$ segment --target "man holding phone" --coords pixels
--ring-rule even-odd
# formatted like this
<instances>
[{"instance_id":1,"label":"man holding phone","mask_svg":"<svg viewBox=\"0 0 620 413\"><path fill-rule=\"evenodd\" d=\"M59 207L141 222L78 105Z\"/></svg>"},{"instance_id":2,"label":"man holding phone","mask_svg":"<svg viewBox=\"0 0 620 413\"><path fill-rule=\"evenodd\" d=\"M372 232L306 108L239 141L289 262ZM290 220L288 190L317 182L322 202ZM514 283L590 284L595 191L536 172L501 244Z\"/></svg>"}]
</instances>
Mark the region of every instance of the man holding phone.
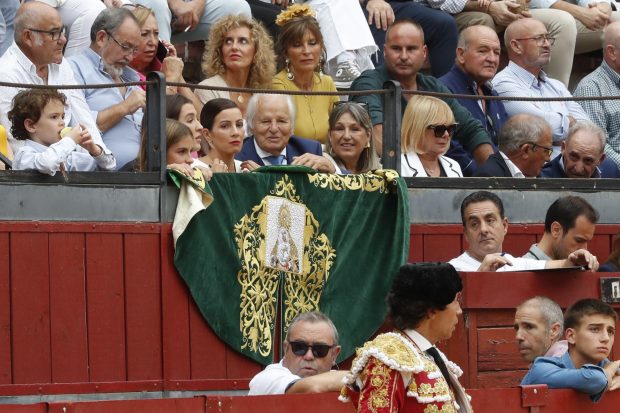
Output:
<instances>
[{"instance_id":1,"label":"man holding phone","mask_svg":"<svg viewBox=\"0 0 620 413\"><path fill-rule=\"evenodd\" d=\"M325 315L319 312L308 312L299 314L290 323L283 346L284 356L280 362L268 366L251 380L249 395L308 393L316 393L332 391L339 391L342 386L342 379L349 371L331 370L342 348L338 344L338 333L332 321Z\"/></svg>"}]
</instances>

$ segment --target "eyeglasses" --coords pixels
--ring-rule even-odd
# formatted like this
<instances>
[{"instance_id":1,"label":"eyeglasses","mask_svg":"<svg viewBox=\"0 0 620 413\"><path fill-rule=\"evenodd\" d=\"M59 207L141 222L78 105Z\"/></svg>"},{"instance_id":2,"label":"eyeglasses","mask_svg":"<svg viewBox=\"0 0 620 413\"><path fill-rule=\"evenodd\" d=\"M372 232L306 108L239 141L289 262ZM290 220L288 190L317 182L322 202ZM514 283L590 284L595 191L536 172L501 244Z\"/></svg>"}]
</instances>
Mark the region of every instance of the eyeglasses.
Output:
<instances>
[{"instance_id":1,"label":"eyeglasses","mask_svg":"<svg viewBox=\"0 0 620 413\"><path fill-rule=\"evenodd\" d=\"M454 123L455 124L445 125L440 124L436 125L431 125L427 126L427 129L432 129L434 132L434 136L438 138L443 137L446 131L447 131L449 136L453 136L454 133L458 124Z\"/></svg>"},{"instance_id":2,"label":"eyeglasses","mask_svg":"<svg viewBox=\"0 0 620 413\"><path fill-rule=\"evenodd\" d=\"M336 347L335 345L321 344L313 344L311 345L305 342L301 341L293 341L289 342L292 353L298 356L303 356L307 353L308 349L312 349L312 353L315 358L324 358L329 352L332 348Z\"/></svg>"},{"instance_id":3,"label":"eyeglasses","mask_svg":"<svg viewBox=\"0 0 620 413\"><path fill-rule=\"evenodd\" d=\"M60 39L61 36L66 37L66 28L64 25L63 27L59 29L49 30L44 30L32 28L29 28L30 31L38 33L45 33L50 35L52 40L52 41L56 41Z\"/></svg>"},{"instance_id":4,"label":"eyeglasses","mask_svg":"<svg viewBox=\"0 0 620 413\"><path fill-rule=\"evenodd\" d=\"M107 36L113 40L122 50L125 54L136 54L138 51L138 47L121 44L112 34L106 31Z\"/></svg>"},{"instance_id":5,"label":"eyeglasses","mask_svg":"<svg viewBox=\"0 0 620 413\"><path fill-rule=\"evenodd\" d=\"M545 41L548 41L550 46L554 45L556 39L553 37L548 36L550 35L538 35L540 36L532 37L515 39L513 39L518 41L533 40L535 41L537 46L542 47Z\"/></svg>"},{"instance_id":6,"label":"eyeglasses","mask_svg":"<svg viewBox=\"0 0 620 413\"><path fill-rule=\"evenodd\" d=\"M538 147L544 150L544 151L547 156L551 156L553 152L553 148L551 147L546 147L536 143L532 142L528 143L533 146L531 147L535 150Z\"/></svg>"}]
</instances>

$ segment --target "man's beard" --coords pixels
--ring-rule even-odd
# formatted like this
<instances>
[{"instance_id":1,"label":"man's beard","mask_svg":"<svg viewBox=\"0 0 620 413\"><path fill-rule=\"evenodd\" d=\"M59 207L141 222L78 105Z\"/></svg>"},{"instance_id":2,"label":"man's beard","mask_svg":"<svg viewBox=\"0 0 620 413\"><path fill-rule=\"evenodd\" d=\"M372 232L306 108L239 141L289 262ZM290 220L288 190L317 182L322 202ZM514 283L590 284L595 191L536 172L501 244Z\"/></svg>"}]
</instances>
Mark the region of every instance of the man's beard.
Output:
<instances>
[{"instance_id":1,"label":"man's beard","mask_svg":"<svg viewBox=\"0 0 620 413\"><path fill-rule=\"evenodd\" d=\"M109 64L105 62L103 64L105 72L109 74L112 78L120 78L123 72L124 67L120 68Z\"/></svg>"}]
</instances>

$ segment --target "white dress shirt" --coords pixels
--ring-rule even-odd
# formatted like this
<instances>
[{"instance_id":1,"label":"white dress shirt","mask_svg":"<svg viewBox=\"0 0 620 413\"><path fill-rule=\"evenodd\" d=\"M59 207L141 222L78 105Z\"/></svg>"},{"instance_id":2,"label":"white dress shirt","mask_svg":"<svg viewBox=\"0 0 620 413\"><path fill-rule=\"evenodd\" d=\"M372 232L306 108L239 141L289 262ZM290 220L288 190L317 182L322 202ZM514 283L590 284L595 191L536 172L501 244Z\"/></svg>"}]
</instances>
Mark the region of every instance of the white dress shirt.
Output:
<instances>
[{"instance_id":1,"label":"white dress shirt","mask_svg":"<svg viewBox=\"0 0 620 413\"><path fill-rule=\"evenodd\" d=\"M41 85L47 84L38 74L35 66L14 42L0 58L0 79L6 82ZM59 90L67 97L67 107L65 107L65 121L68 126L74 126L79 123L83 125L89 130L94 142L105 150L106 146L103 142L100 132L82 93L74 89ZM13 97L24 88L1 87L0 92L0 123L5 126L12 149L16 153L18 148L22 146L24 141L15 140L10 133L11 126L7 114L12 107ZM71 66L64 58L60 64L49 64L47 85L77 85Z\"/></svg>"}]
</instances>

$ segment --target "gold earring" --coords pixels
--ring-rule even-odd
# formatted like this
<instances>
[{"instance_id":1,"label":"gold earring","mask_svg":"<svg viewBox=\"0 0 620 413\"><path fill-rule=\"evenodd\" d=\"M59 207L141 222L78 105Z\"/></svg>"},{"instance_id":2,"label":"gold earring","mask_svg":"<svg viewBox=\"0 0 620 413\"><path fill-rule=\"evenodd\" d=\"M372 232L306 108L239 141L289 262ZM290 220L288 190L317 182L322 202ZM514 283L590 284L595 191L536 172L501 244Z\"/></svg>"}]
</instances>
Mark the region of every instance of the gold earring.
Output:
<instances>
[{"instance_id":1,"label":"gold earring","mask_svg":"<svg viewBox=\"0 0 620 413\"><path fill-rule=\"evenodd\" d=\"M287 79L291 81L293 81L295 77L293 73L291 72L290 67L290 61L287 57L285 61L286 65Z\"/></svg>"}]
</instances>

